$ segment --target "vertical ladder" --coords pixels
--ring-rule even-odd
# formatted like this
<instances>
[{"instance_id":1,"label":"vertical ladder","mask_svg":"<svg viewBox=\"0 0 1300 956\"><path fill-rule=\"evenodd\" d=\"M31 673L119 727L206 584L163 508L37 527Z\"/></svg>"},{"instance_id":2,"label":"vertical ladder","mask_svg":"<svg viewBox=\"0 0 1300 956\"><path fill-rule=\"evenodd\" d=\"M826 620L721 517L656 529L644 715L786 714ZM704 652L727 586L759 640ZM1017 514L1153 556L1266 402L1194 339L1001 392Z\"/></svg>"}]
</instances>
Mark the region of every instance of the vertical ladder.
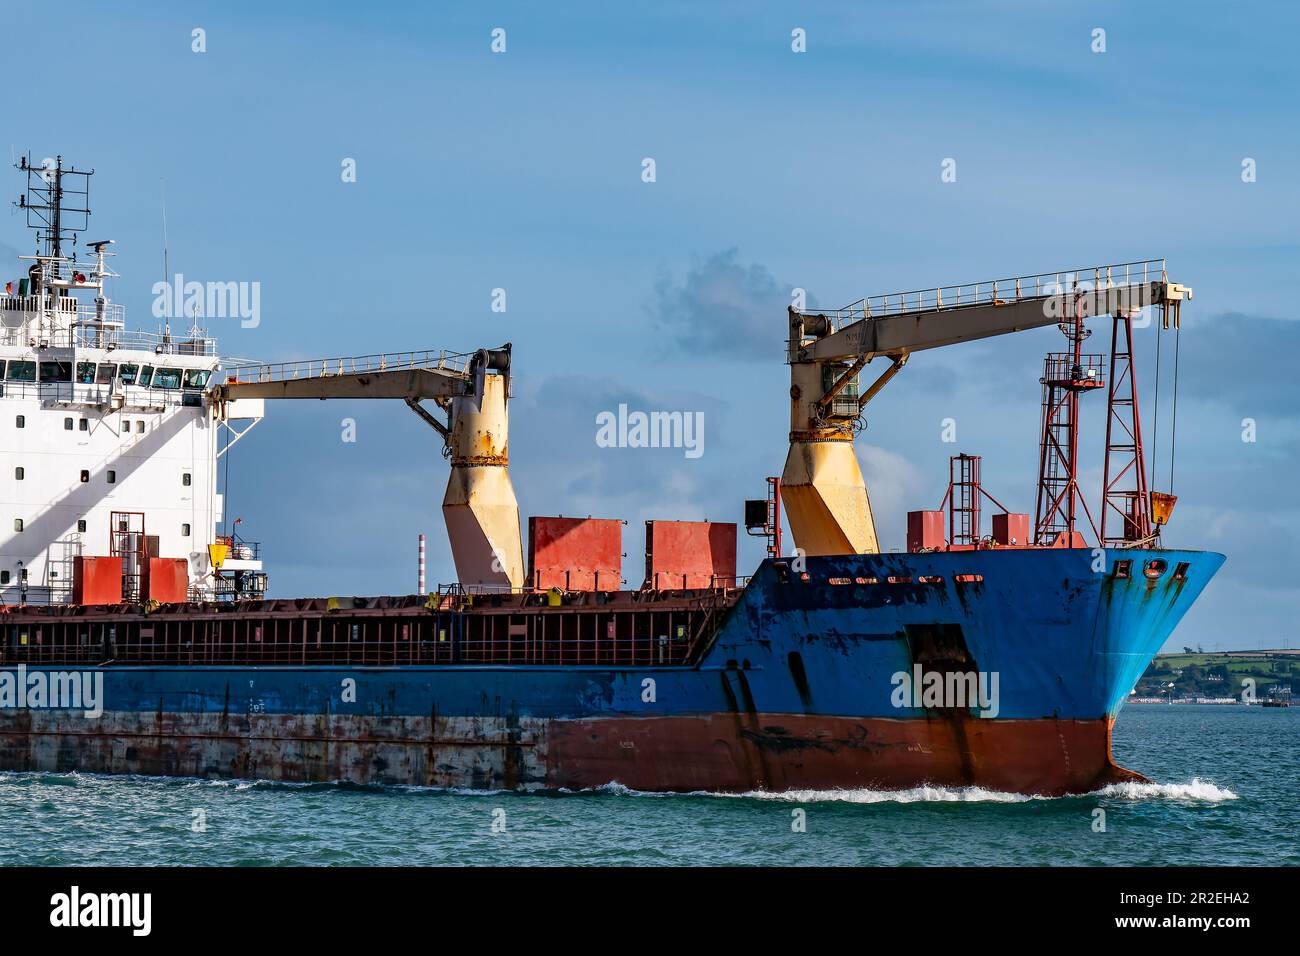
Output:
<instances>
[{"instance_id":1,"label":"vertical ladder","mask_svg":"<svg viewBox=\"0 0 1300 956\"><path fill-rule=\"evenodd\" d=\"M767 550L768 556L778 560L782 556L780 512L781 503L780 498L781 477L767 477L768 489L768 512L767 533L768 541Z\"/></svg>"},{"instance_id":2,"label":"vertical ladder","mask_svg":"<svg viewBox=\"0 0 1300 956\"><path fill-rule=\"evenodd\" d=\"M1036 544L1049 544L1059 532L1073 530L1075 517L1074 504L1074 484L1076 441L1077 392L1069 389L1059 370L1062 364L1068 364L1069 356L1065 354L1053 354L1046 357L1043 380L1042 435L1040 446L1040 477L1036 504L1034 540Z\"/></svg>"},{"instance_id":3,"label":"vertical ladder","mask_svg":"<svg viewBox=\"0 0 1300 956\"><path fill-rule=\"evenodd\" d=\"M977 545L979 539L980 517L979 499L980 495L980 457L963 454L950 457L949 520L949 544Z\"/></svg>"}]
</instances>

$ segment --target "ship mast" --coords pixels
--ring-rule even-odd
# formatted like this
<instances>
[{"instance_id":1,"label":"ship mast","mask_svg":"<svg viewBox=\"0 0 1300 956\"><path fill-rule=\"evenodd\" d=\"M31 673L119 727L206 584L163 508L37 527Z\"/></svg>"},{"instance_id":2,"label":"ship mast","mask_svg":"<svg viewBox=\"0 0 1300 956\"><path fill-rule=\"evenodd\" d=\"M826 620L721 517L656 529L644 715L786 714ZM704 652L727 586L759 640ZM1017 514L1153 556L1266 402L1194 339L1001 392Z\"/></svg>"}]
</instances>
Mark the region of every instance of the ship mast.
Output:
<instances>
[{"instance_id":1,"label":"ship mast","mask_svg":"<svg viewBox=\"0 0 1300 956\"><path fill-rule=\"evenodd\" d=\"M87 229L90 212L89 203L89 179L95 170L79 170L70 166L64 167L61 155L34 166L29 155L21 158L16 167L27 174L27 189L14 205L26 211L28 227L37 230L37 257L52 261L52 277L59 278L64 240L71 241L75 250L76 234Z\"/></svg>"},{"instance_id":2,"label":"ship mast","mask_svg":"<svg viewBox=\"0 0 1300 956\"><path fill-rule=\"evenodd\" d=\"M25 212L27 226L36 232L36 255L20 257L34 260L28 271L28 291L37 307L36 340L47 344L52 336L72 332L77 309L65 300L75 288L96 288L103 294L103 276L99 271L89 280L76 269L75 248L78 234L88 227L90 213L89 202L89 181L94 172L64 165L60 155L36 165L29 154L20 158L15 167L27 175L27 188L13 205ZM71 243L73 250L71 256L64 257L64 242ZM71 321L64 327L65 315L71 315Z\"/></svg>"}]
</instances>

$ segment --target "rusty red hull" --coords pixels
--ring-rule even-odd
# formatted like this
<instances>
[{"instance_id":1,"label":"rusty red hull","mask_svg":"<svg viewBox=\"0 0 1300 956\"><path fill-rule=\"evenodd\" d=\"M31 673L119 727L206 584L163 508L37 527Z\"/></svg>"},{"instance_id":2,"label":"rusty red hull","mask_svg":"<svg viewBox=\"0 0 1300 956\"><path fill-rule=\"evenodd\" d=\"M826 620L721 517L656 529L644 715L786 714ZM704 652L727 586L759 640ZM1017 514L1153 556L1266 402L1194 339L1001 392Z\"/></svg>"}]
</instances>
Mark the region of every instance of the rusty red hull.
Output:
<instances>
[{"instance_id":1,"label":"rusty red hull","mask_svg":"<svg viewBox=\"0 0 1300 956\"><path fill-rule=\"evenodd\" d=\"M31 713L21 727L10 725L0 737L0 765L9 770L260 778L294 782L335 781L482 789L597 788L614 782L636 790L731 792L848 789L905 789L921 784L1049 795L1090 792L1110 783L1145 779L1114 764L1110 754L1110 721L1036 720L910 720L809 717L789 714L717 715L681 718L522 721L425 717L392 718L255 716L233 720L208 714L114 714L93 729L78 727L52 713Z\"/></svg>"},{"instance_id":2,"label":"rusty red hull","mask_svg":"<svg viewBox=\"0 0 1300 956\"><path fill-rule=\"evenodd\" d=\"M564 721L552 726L547 769L571 787L594 787L612 779L633 789L726 792L845 789L905 789L921 784L1047 795L1085 793L1115 782L1146 779L1113 763L1110 747L1111 721L1028 720L1018 721L810 718L800 715L717 715L709 717L644 721Z\"/></svg>"}]
</instances>

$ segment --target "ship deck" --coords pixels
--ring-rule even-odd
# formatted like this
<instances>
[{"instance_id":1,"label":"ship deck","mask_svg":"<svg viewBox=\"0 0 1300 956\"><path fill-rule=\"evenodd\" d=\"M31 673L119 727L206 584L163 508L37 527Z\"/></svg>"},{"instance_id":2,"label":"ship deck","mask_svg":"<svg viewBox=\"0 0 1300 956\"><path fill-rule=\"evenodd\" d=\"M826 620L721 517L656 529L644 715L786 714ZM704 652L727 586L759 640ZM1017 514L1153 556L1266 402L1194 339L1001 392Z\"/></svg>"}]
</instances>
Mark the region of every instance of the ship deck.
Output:
<instances>
[{"instance_id":1,"label":"ship deck","mask_svg":"<svg viewBox=\"0 0 1300 956\"><path fill-rule=\"evenodd\" d=\"M262 666L283 665L404 666L408 665L689 666L695 663L743 592L743 586L674 591L445 593L422 599L419 595L290 599L164 605L152 608L136 605L30 605L0 609L0 665L85 666Z\"/></svg>"}]
</instances>

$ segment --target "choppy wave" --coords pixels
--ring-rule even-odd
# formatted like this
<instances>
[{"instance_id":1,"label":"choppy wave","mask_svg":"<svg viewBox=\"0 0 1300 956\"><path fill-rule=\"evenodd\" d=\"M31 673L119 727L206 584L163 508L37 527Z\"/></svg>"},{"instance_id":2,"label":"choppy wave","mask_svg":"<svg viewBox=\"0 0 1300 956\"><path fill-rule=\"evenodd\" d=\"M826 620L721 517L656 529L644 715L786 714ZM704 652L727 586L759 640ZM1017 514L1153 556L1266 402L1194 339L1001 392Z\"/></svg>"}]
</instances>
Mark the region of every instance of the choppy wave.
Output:
<instances>
[{"instance_id":1,"label":"choppy wave","mask_svg":"<svg viewBox=\"0 0 1300 956\"><path fill-rule=\"evenodd\" d=\"M779 792L754 791L733 795L741 798L776 800L795 802L840 802L862 804L891 803L907 804L914 803L944 803L951 802L974 803L1020 803L1039 798L1023 794L994 791L979 787L967 787L953 788L923 785L902 790L845 789L821 790L794 790Z\"/></svg>"},{"instance_id":2,"label":"choppy wave","mask_svg":"<svg viewBox=\"0 0 1300 956\"><path fill-rule=\"evenodd\" d=\"M1239 799L1239 795L1231 790L1195 778L1190 783L1182 784L1139 783L1131 782L1112 784L1096 792L1096 796L1111 797L1134 800L1161 799L1187 801L1219 802Z\"/></svg>"},{"instance_id":3,"label":"choppy wave","mask_svg":"<svg viewBox=\"0 0 1300 956\"><path fill-rule=\"evenodd\" d=\"M779 791L758 790L741 792L694 791L674 793L635 790L613 781L601 787L579 792L600 793L623 796L662 798L692 798L745 799L800 803L839 802L866 804L882 803L955 802L979 802L1018 803L1041 798L1022 794L993 791L978 787L951 788L939 786L922 786L901 790L847 789L799 789Z\"/></svg>"},{"instance_id":4,"label":"choppy wave","mask_svg":"<svg viewBox=\"0 0 1300 956\"><path fill-rule=\"evenodd\" d=\"M42 771L0 771L0 781L17 786L60 786L75 787L80 785L86 779L76 771L61 773Z\"/></svg>"},{"instance_id":5,"label":"choppy wave","mask_svg":"<svg viewBox=\"0 0 1300 956\"><path fill-rule=\"evenodd\" d=\"M1238 793L1196 777L1188 783L1115 783L1084 795L1053 797L998 791L976 786L960 787L925 785L899 790L869 789L796 789L781 791L756 790L741 792L696 791L674 792L636 790L614 781L598 787L578 790L512 790L389 784L359 784L345 781L298 782L246 779L205 779L125 775L82 775L72 771L64 773L0 772L0 780L23 786L44 785L76 787L94 781L146 781L179 788L230 788L237 791L251 790L346 791L452 795L470 797L507 796L580 796L605 795L647 798L705 798L803 803L834 802L856 804L973 803L1013 804L1033 801L1108 798L1137 801L1158 800L1214 803L1239 799Z\"/></svg>"},{"instance_id":6,"label":"choppy wave","mask_svg":"<svg viewBox=\"0 0 1300 956\"><path fill-rule=\"evenodd\" d=\"M695 791L683 793L668 793L636 790L615 782L583 792L624 796L666 798L677 797L706 797L724 799L746 799L801 803L838 802L859 804L966 803L991 803L1008 804L1044 800L1092 799L1103 797L1133 800L1167 800L1217 802L1239 799L1237 793L1195 777L1189 784L1127 783L1113 784L1087 794L1057 797L997 791L979 787L952 787L925 785L900 790L844 789L727 792Z\"/></svg>"},{"instance_id":7,"label":"choppy wave","mask_svg":"<svg viewBox=\"0 0 1300 956\"><path fill-rule=\"evenodd\" d=\"M188 780L185 785L193 787L229 787L236 791L259 790L340 791L409 794L444 794L480 797L514 793L518 791L495 789L479 789L459 787L443 787L408 784L359 783L344 780L322 781L285 781L261 779L232 778L228 779L208 779ZM162 781L166 781L170 778L153 778Z\"/></svg>"}]
</instances>

